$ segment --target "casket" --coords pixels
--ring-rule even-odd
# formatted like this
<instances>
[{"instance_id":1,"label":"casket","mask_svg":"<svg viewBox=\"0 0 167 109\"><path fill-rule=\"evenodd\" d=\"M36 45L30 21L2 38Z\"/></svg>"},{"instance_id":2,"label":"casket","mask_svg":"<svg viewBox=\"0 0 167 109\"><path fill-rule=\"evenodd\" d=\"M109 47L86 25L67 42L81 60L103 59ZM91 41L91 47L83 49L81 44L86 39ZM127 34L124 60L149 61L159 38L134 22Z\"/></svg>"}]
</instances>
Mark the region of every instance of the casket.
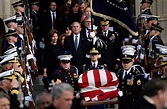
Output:
<instances>
[{"instance_id":1,"label":"casket","mask_svg":"<svg viewBox=\"0 0 167 109\"><path fill-rule=\"evenodd\" d=\"M103 105L105 101L106 100L110 100L114 98L118 97L118 88L117 90L118 84L118 77L117 79L116 74L107 70L102 69L99 69L95 70L91 70L87 71L80 75L78 81L78 85L80 89L80 94L84 101L87 102L92 102L103 101ZM84 103L83 100L82 102Z\"/></svg>"}]
</instances>

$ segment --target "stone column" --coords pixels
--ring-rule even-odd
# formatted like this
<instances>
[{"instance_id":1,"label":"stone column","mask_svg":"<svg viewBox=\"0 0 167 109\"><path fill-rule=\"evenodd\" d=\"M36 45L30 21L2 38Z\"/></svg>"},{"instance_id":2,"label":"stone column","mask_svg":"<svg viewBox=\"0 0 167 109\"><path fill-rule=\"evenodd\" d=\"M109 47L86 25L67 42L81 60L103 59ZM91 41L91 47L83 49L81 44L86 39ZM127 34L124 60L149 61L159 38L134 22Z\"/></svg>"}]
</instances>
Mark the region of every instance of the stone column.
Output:
<instances>
[{"instance_id":1,"label":"stone column","mask_svg":"<svg viewBox=\"0 0 167 109\"><path fill-rule=\"evenodd\" d=\"M12 6L10 5L14 2L18 0L0 0L0 17L4 19L13 15L14 15L15 12Z\"/></svg>"}]
</instances>

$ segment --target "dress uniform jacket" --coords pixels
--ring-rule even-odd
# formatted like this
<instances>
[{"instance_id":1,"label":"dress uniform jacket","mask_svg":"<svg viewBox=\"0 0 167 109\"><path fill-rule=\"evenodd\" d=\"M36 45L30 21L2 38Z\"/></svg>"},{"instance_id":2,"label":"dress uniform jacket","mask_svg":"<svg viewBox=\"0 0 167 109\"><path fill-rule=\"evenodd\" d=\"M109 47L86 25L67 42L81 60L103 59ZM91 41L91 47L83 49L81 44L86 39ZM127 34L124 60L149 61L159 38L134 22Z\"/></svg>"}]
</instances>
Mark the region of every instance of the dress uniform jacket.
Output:
<instances>
[{"instance_id":1,"label":"dress uniform jacket","mask_svg":"<svg viewBox=\"0 0 167 109\"><path fill-rule=\"evenodd\" d=\"M105 64L101 64L103 63L98 62L96 67L94 67L91 63L91 62L87 64L84 64L83 67L83 72L85 72L87 70L100 69L107 69L107 65Z\"/></svg>"},{"instance_id":2,"label":"dress uniform jacket","mask_svg":"<svg viewBox=\"0 0 167 109\"><path fill-rule=\"evenodd\" d=\"M152 50L154 50L154 53L156 49L155 44L157 44L164 45L164 44L160 36L158 35L159 36L155 36L152 41ZM150 38L147 38L145 42L145 44L146 48L145 46L146 52L147 57L149 53L149 52Z\"/></svg>"},{"instance_id":3,"label":"dress uniform jacket","mask_svg":"<svg viewBox=\"0 0 167 109\"><path fill-rule=\"evenodd\" d=\"M72 87L74 88L75 92L79 91L78 88L77 84L78 78L78 69L76 67L72 66L70 66L70 69L66 70L60 67L56 70L54 76L53 76L55 81L58 79L62 81L63 82L65 82L71 84Z\"/></svg>"},{"instance_id":4,"label":"dress uniform jacket","mask_svg":"<svg viewBox=\"0 0 167 109\"><path fill-rule=\"evenodd\" d=\"M8 43L5 49L5 51L6 51L15 47L15 44L10 44Z\"/></svg>"},{"instance_id":5,"label":"dress uniform jacket","mask_svg":"<svg viewBox=\"0 0 167 109\"><path fill-rule=\"evenodd\" d=\"M101 57L103 61L103 63L105 62L107 64L108 68L110 71L114 71L114 70L116 59L121 57L121 49L120 49L122 45L122 42L118 35L113 32L109 31L108 32L107 37L103 35L103 33L101 32L97 34L98 38L99 36L101 40L102 39L107 46L106 50L104 51L102 51L100 52L102 56Z\"/></svg>"},{"instance_id":6,"label":"dress uniform jacket","mask_svg":"<svg viewBox=\"0 0 167 109\"><path fill-rule=\"evenodd\" d=\"M78 69L74 66L70 66L70 69L66 70L62 68L61 67L57 69L54 75L54 77L53 75L55 81L58 79L62 81L60 82L65 82L70 84L74 89L74 93L75 99L74 97L73 102L72 109L80 109L80 103L81 99L80 98L76 98L76 94L79 92L78 83Z\"/></svg>"},{"instance_id":7,"label":"dress uniform jacket","mask_svg":"<svg viewBox=\"0 0 167 109\"><path fill-rule=\"evenodd\" d=\"M30 14L31 19L32 19L33 30L33 34L36 38L37 35L39 35L39 23L38 16L37 12L33 11L31 11Z\"/></svg>"},{"instance_id":8,"label":"dress uniform jacket","mask_svg":"<svg viewBox=\"0 0 167 109\"><path fill-rule=\"evenodd\" d=\"M6 92L4 89L0 88L0 92L2 92L8 95L9 95L10 99L11 107L10 109L22 109L20 108L19 107L19 102L17 100L17 93L16 95L15 90L19 91L18 90L17 88L10 89L12 90L10 92Z\"/></svg>"},{"instance_id":9,"label":"dress uniform jacket","mask_svg":"<svg viewBox=\"0 0 167 109\"><path fill-rule=\"evenodd\" d=\"M118 87L122 92L123 90L123 96L119 98L120 103L119 104L119 109L131 109L133 104L136 102L142 93L142 87L145 82L145 78L144 77L145 73L141 66L137 65L136 66L132 66L129 73L127 74L124 75L124 74L124 70L122 69L121 68L118 72L119 85ZM123 74L124 76L123 78Z\"/></svg>"},{"instance_id":10,"label":"dress uniform jacket","mask_svg":"<svg viewBox=\"0 0 167 109\"><path fill-rule=\"evenodd\" d=\"M22 25L24 20L24 15L25 14L21 13L16 12L15 14L16 16L16 20L18 24L18 25Z\"/></svg>"}]
</instances>

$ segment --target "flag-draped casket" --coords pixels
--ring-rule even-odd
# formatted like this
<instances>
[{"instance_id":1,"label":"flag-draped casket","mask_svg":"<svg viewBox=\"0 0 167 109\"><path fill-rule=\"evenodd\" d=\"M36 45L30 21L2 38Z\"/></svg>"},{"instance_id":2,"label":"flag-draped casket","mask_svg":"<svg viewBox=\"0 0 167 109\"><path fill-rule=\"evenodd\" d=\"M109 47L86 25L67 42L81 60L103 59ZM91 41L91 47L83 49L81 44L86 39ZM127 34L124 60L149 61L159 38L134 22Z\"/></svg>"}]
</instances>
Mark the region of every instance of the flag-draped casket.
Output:
<instances>
[{"instance_id":1,"label":"flag-draped casket","mask_svg":"<svg viewBox=\"0 0 167 109\"><path fill-rule=\"evenodd\" d=\"M100 69L98 70L90 70L85 72L79 76L78 83L80 89L81 89L80 93L81 91L81 98L82 96L85 100L86 101L97 101L104 100L109 98L111 99L118 96L118 91L117 87L118 85L118 80L115 74L116 73L111 72L107 70Z\"/></svg>"}]
</instances>

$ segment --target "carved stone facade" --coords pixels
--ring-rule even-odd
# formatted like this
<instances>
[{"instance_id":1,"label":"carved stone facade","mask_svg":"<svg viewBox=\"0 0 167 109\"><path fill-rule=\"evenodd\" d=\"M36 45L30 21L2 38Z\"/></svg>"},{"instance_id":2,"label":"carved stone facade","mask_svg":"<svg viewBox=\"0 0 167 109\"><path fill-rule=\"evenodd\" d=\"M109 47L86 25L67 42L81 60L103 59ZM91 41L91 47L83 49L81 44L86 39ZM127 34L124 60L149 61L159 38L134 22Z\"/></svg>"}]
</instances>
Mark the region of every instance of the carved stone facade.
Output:
<instances>
[{"instance_id":1,"label":"carved stone facade","mask_svg":"<svg viewBox=\"0 0 167 109\"><path fill-rule=\"evenodd\" d=\"M10 5L14 2L18 0L0 0L0 17L4 19L5 18L12 16L14 14L14 10L12 6Z\"/></svg>"}]
</instances>

